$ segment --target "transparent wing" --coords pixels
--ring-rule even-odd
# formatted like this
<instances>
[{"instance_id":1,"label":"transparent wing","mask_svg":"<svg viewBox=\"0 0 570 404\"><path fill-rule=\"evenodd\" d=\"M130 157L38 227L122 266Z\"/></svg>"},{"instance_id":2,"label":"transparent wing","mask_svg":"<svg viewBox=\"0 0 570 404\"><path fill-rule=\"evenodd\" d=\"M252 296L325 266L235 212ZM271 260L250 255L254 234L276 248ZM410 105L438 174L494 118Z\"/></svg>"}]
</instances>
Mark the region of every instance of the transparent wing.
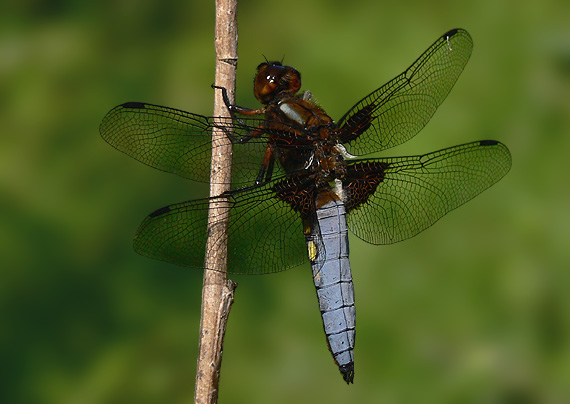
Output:
<instances>
[{"instance_id":1,"label":"transparent wing","mask_svg":"<svg viewBox=\"0 0 570 404\"><path fill-rule=\"evenodd\" d=\"M426 125L452 88L466 64L472 52L473 42L467 31L460 29L455 29L446 33L427 49L407 70L360 101L345 114L339 121L341 128L341 140L351 154L363 155L387 149L405 142L414 136Z\"/></svg>"},{"instance_id":2,"label":"transparent wing","mask_svg":"<svg viewBox=\"0 0 570 404\"><path fill-rule=\"evenodd\" d=\"M368 177L367 184L374 176L377 186L371 189L359 180L347 181L349 191L356 195L358 190L369 193L362 198L368 198L366 203L359 204L350 211L347 218L349 228L360 238L372 244L390 244L412 237L429 227L446 214L474 197L495 183L507 173L511 166L511 156L507 147L496 141L479 141L449 148L420 156L376 159L354 163L353 172L358 172L360 167L365 167ZM376 166L377 170L373 173L372 166Z\"/></svg>"},{"instance_id":3,"label":"transparent wing","mask_svg":"<svg viewBox=\"0 0 570 404\"><path fill-rule=\"evenodd\" d=\"M100 134L107 142L120 151L149 166L193 180L204 182L209 182L212 148L212 130L215 125L233 131L233 136L237 138L243 137L263 123L265 119L253 118L245 118L238 120L227 118L213 118L194 114L171 108L144 103L131 102L117 106L105 116L100 126ZM260 170L265 149L267 145L267 138L257 138L242 144L234 144L232 179L234 185L252 184ZM276 176L282 173L276 172Z\"/></svg>"},{"instance_id":4,"label":"transparent wing","mask_svg":"<svg viewBox=\"0 0 570 404\"><path fill-rule=\"evenodd\" d=\"M307 258L301 216L287 204L276 197L271 185L267 185L249 188L229 193L228 250L228 269L229 273L258 274L281 271L306 262ZM194 268L203 268L207 232L208 198L175 204L159 209L148 216L142 223L135 236L134 247L139 254L183 266ZM222 243L223 237L215 241L215 250Z\"/></svg>"}]
</instances>

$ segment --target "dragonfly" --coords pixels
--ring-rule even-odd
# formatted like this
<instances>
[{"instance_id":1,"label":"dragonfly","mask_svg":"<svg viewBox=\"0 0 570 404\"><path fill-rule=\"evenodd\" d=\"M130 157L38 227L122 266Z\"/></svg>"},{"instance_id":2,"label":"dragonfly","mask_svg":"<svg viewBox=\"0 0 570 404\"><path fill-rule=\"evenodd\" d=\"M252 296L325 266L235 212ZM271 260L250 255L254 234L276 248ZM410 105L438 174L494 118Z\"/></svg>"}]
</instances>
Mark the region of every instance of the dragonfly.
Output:
<instances>
[{"instance_id":1,"label":"dragonfly","mask_svg":"<svg viewBox=\"0 0 570 404\"><path fill-rule=\"evenodd\" d=\"M228 272L238 274L263 274L283 271L309 261L328 347L346 383L354 382L355 314L354 288L350 264L348 230L364 241L375 245L395 243L417 235L448 213L471 199L501 179L511 168L511 156L507 147L496 140L480 140L420 155L400 157L365 157L407 142L424 127L451 90L472 54L472 37L464 29L453 29L441 36L404 72L360 100L335 122L317 103L310 92L301 90L301 75L296 69L278 62L263 62L258 67L254 82L254 93L262 108L248 108L230 104L226 89L220 89L231 114L229 118L209 117L146 103L128 102L115 107L104 118L100 126L101 136L115 148L149 166L193 180L208 182L211 156L219 145L212 144L211 133L214 128L223 130L233 143L231 190L216 197L186 201L157 209L144 219L134 238L134 251L145 256L190 268L203 268L207 233L208 207L211 201L226 201L229 205L229 218L214 217L214 223L228 219L227 233L217 239L213 248L228 243Z\"/></svg>"}]
</instances>

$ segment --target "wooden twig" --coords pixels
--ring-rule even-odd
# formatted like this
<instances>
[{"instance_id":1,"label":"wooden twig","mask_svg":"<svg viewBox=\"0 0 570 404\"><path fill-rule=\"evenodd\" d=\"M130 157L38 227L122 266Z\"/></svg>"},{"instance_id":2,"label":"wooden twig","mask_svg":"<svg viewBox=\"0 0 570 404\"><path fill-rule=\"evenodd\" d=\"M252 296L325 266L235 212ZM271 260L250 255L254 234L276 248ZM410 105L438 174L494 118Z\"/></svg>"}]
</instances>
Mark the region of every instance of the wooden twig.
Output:
<instances>
[{"instance_id":1,"label":"wooden twig","mask_svg":"<svg viewBox=\"0 0 570 404\"><path fill-rule=\"evenodd\" d=\"M220 245L220 240L227 240L228 205L225 201L210 202L208 235L203 283L199 349L196 380L195 403L204 404L217 402L222 353L223 338L236 284L227 278L227 244ZM235 76L237 64L237 0L216 0L216 15L215 38L216 62L215 85L226 88L233 104L235 91ZM213 130L212 141L212 163L210 187L210 197L217 196L228 190L230 186L231 166L228 162L232 155L232 147L228 136L220 130ZM229 117L229 112L223 101L221 91L216 90L213 116L219 117ZM216 248L211 247L216 243Z\"/></svg>"}]
</instances>

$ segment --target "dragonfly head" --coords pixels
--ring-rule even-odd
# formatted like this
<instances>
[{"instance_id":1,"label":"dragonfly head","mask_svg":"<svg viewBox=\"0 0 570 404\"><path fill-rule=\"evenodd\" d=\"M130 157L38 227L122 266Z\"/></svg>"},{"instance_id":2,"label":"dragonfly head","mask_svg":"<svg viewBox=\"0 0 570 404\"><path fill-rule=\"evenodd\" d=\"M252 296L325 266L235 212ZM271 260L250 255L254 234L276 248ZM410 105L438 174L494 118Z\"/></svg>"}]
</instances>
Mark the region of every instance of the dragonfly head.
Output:
<instances>
[{"instance_id":1,"label":"dragonfly head","mask_svg":"<svg viewBox=\"0 0 570 404\"><path fill-rule=\"evenodd\" d=\"M297 70L289 66L284 66L279 62L264 62L259 65L257 69L257 73L254 80L254 92L255 96L262 104L266 105L284 95L293 95L298 92L301 86L301 75Z\"/></svg>"}]
</instances>

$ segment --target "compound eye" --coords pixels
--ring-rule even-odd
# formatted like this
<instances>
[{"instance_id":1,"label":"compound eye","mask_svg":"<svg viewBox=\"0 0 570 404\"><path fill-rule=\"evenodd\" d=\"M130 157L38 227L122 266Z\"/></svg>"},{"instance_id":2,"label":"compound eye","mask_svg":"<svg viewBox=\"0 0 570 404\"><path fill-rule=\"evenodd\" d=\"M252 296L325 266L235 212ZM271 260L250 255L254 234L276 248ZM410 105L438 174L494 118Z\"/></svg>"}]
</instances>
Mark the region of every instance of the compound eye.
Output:
<instances>
[{"instance_id":1,"label":"compound eye","mask_svg":"<svg viewBox=\"0 0 570 404\"><path fill-rule=\"evenodd\" d=\"M284 67L279 63L273 62L271 63L263 63L258 66L258 72L254 80L254 93L257 99L264 104L268 103L276 96L291 87L289 70L297 71L289 67Z\"/></svg>"},{"instance_id":2,"label":"compound eye","mask_svg":"<svg viewBox=\"0 0 570 404\"><path fill-rule=\"evenodd\" d=\"M261 95L265 95L269 94L273 92L277 86L274 77L270 77L260 90L259 92Z\"/></svg>"}]
</instances>

